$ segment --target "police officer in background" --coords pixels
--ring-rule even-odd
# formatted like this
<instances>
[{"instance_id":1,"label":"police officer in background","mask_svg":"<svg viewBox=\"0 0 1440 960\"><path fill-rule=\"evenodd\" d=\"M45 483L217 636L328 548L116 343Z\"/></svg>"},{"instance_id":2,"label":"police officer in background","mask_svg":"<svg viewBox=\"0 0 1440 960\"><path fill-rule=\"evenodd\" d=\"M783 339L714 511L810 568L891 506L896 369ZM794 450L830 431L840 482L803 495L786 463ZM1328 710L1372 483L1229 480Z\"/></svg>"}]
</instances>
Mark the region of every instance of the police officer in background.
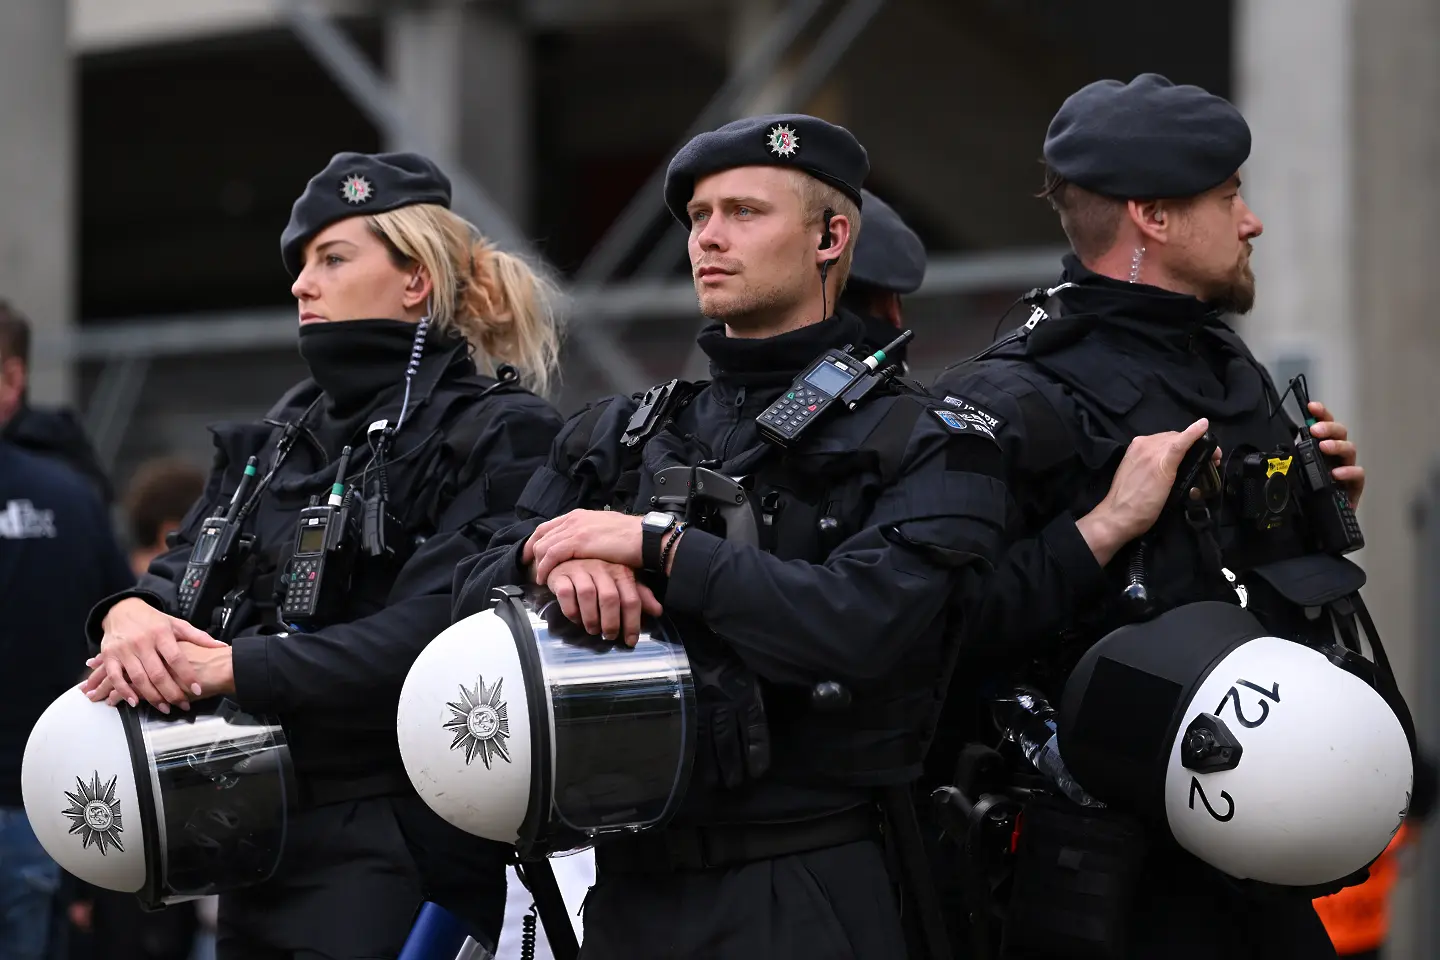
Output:
<instances>
[{"instance_id":1,"label":"police officer in background","mask_svg":"<svg viewBox=\"0 0 1440 960\"><path fill-rule=\"evenodd\" d=\"M1067 99L1048 128L1044 196L1055 209L1075 253L1064 258L1062 282L1036 320L940 376L935 389L951 406L994 424L1016 476L1023 528L995 575L976 635L1001 640L1000 662L1054 699L1077 655L1115 628L1197 600L1244 602L1269 630L1298 641L1330 627L1330 619L1309 620L1302 609L1322 594L1353 595L1364 575L1315 539L1315 519L1286 468L1300 471L1294 443L1302 431L1281 408L1282 395L1223 316L1250 310L1256 294L1250 251L1263 226L1241 196L1239 170L1250 150L1250 129L1233 105L1202 90L1147 73L1127 84L1111 80L1090 84ZM1131 958L1315 958L1335 955L1305 890L1238 883L1180 849L1168 836L1152 836L1127 927ZM1135 511L1114 467L1135 437L1186 428L1186 447L1206 427L1218 442L1223 491L1202 501L1182 499L1158 516ZM1337 463L1332 475L1354 505L1366 479L1345 428L1317 401L1309 405L1310 433ZM980 730L959 684L947 708L946 733ZM1306 584L1292 561L1329 552ZM1167 486L1176 471L1172 455L1160 472ZM1400 706L1391 677L1379 681Z\"/></svg>"},{"instance_id":2,"label":"police officer in background","mask_svg":"<svg viewBox=\"0 0 1440 960\"><path fill-rule=\"evenodd\" d=\"M73 685L85 664L84 613L87 605L134 582L113 534L107 511L84 476L64 464L0 439L0 610L0 647L13 680L0 704L0 899L0 956L9 960L43 960L51 943L51 913L61 881L61 869L41 845L24 808L21 787L22 758L29 732L51 700Z\"/></svg>"},{"instance_id":3,"label":"police officer in background","mask_svg":"<svg viewBox=\"0 0 1440 960\"><path fill-rule=\"evenodd\" d=\"M878 349L893 341L897 332L905 328L901 297L917 290L923 281L927 264L925 247L919 237L888 204L868 190L862 190L865 227L857 239L850 276L841 294L840 306L861 317L866 325L865 343L873 349ZM902 346L891 358L904 364L906 347Z\"/></svg>"},{"instance_id":4,"label":"police officer in background","mask_svg":"<svg viewBox=\"0 0 1440 960\"><path fill-rule=\"evenodd\" d=\"M695 138L673 158L665 183L666 206L690 231L688 248L701 312L715 321L698 338L711 363L711 382L600 401L572 419L521 500L524 522L504 532L457 573L456 619L487 609L493 587L542 583L589 633L635 642L642 614L665 613L678 628L697 678L701 738L686 798L675 819L663 830L596 843L597 883L586 902L584 958L894 957L904 955L904 935L878 835L877 788L914 780L935 708L950 635L961 626L997 551L1008 500L993 439L955 423L933 400L893 384L876 389L853 410L832 410L786 450L763 440L756 421L828 350L863 341L865 322L838 304L860 224L866 152L848 131L811 116L746 118ZM705 466L747 481L760 544L749 545L650 509L659 469ZM813 691L829 680L848 688L849 706L829 711Z\"/></svg>"},{"instance_id":5,"label":"police officer in background","mask_svg":"<svg viewBox=\"0 0 1440 960\"><path fill-rule=\"evenodd\" d=\"M514 503L562 423L548 404L520 384L543 389L555 363L556 339L547 284L522 262L493 248L450 209L450 182L431 161L413 154L341 153L308 183L280 240L298 306L300 350L312 377L287 393L263 421L214 427L217 454L204 493L182 524L173 548L154 559L136 587L98 604L90 616L90 637L101 646L85 688L93 700L149 702L165 713L204 697L227 696L249 713L278 715L288 739L300 792L278 871L268 882L221 895L218 946L220 959L394 956L425 897L466 919L476 939L494 945L503 913L505 849L452 829L418 799L403 772L395 732L396 701L408 668L424 645L448 624L453 569L513 519ZM227 576L212 609L189 609L202 522L224 510L255 543L239 568L211 568L210 577ZM321 554L326 567L318 580L297 520L303 508L328 503L331 492L353 519L338 549Z\"/></svg>"}]
</instances>

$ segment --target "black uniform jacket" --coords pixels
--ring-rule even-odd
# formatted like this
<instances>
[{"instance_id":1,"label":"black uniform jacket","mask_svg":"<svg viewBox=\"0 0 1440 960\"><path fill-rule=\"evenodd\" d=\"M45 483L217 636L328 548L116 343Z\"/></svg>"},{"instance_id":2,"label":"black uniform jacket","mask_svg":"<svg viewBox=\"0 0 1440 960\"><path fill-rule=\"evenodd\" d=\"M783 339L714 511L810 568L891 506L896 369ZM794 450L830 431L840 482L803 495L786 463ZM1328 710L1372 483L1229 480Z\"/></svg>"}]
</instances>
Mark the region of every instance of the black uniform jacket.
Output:
<instances>
[{"instance_id":1,"label":"black uniform jacket","mask_svg":"<svg viewBox=\"0 0 1440 960\"><path fill-rule=\"evenodd\" d=\"M1093 641L1131 618L1120 596L1131 571L1127 549L1102 570L1074 524L1104 497L1129 441L1137 436L1182 429L1204 416L1230 467L1248 451L1290 455L1298 430L1265 370L1222 318L1198 299L1144 285L1122 283L1091 273L1073 257L1066 257L1064 278L1079 285L1058 294L1064 310L986 358L952 367L938 378L933 391L956 407L977 406L998 422L997 432L1014 475L1019 524L1010 547L994 577L973 636L988 648L1027 655L1064 634ZM1150 535L1144 565L1146 584L1160 609L1209 598L1234 602L1238 595L1218 571L1200 562L1201 544L1179 510L1167 509ZM1267 532L1240 516L1233 497L1214 504L1215 533L1226 567L1242 579L1254 569L1311 552L1295 495L1284 524ZM1265 592L1263 578L1251 578L1251 591Z\"/></svg>"},{"instance_id":2,"label":"black uniform jacket","mask_svg":"<svg viewBox=\"0 0 1440 960\"><path fill-rule=\"evenodd\" d=\"M797 773L848 721L818 717L801 706L813 684L833 679L853 689L858 699L885 688L934 690L942 674L945 644L980 596L982 580L998 554L1009 501L993 438L948 420L937 403L917 392L874 394L854 411L836 410L796 447L768 462L802 474L829 478L808 498L831 510L841 536L823 546L813 516L778 554L693 529L685 531L659 596L695 658L701 633L715 637L765 684L775 758L769 776L730 791L691 790L681 821L741 821L820 813L854 802L856 787L827 783L819 772ZM737 461L763 445L755 421L825 349L860 343L865 331L860 319L843 312L826 321L764 341L727 338L718 324L700 334L713 376L667 431L646 441L633 512L648 510L655 471L677 459ZM497 535L486 552L466 562L457 573L456 618L484 609L493 587L526 581L520 554L529 535L543 520L575 509L604 507L613 499L623 434L635 399L615 397L591 433L583 476L565 452L583 413L566 425L550 458L521 501L536 514ZM901 424L893 475L865 450L897 422ZM807 508L778 491L774 524L778 529ZM763 467L754 482L769 486ZM842 491L860 491L852 503Z\"/></svg>"},{"instance_id":3,"label":"black uniform jacket","mask_svg":"<svg viewBox=\"0 0 1440 960\"><path fill-rule=\"evenodd\" d=\"M401 770L394 726L398 696L408 669L425 645L448 625L453 568L511 522L516 498L543 458L562 420L542 399L508 384L487 394L497 381L477 374L463 342L432 337L414 378L409 412L388 459L389 506L411 541L425 539L402 564L359 558L343 613L311 632L274 632L274 582L292 553L298 514L313 496L325 497L334 481L342 447L354 447L347 477L354 483L372 461L366 435L372 422L400 415L409 338L384 336L355 344L343 386L305 381L269 417L274 423L297 422L310 410L301 435L243 528L256 535L259 564L232 643L235 698L244 709L281 717L298 775L337 778ZM175 611L176 590L201 521L229 502L249 456L258 454L261 478L273 468L281 430L269 422L214 425L216 457L204 494L185 519L174 547L154 560L134 590L111 598L91 612L90 637L98 643L102 616L118 599L136 595L167 612Z\"/></svg>"},{"instance_id":4,"label":"black uniform jacket","mask_svg":"<svg viewBox=\"0 0 1440 960\"><path fill-rule=\"evenodd\" d=\"M1078 285L1059 292L1049 320L940 375L933 391L958 410L976 409L997 427L1019 508L1007 553L997 568L951 688L935 749L928 759L927 779L948 783L959 746L974 739L993 744L1000 738L985 713L986 699L1015 678L1036 684L1056 703L1069 670L1082 652L1113 629L1139 618L1121 595L1127 580L1138 571L1159 611L1202 600L1241 601L1227 570L1244 589L1249 607L1268 627L1301 640L1307 630L1331 630L1326 620L1308 622L1293 595L1315 586L1293 575L1297 559L1314 560L1344 587L1359 589L1364 575L1346 560L1317 554L1292 485L1284 521L1269 530L1244 517L1232 493L1210 503L1219 562L1206 562L1207 546L1177 507L1168 507L1145 538L1144 560L1138 561L1132 543L1102 569L1075 526L1104 497L1130 440L1136 436L1180 430L1204 416L1225 457L1224 476L1233 481L1239 458L1257 452L1283 465L1301 428L1281 407L1281 396L1262 366L1221 316L1196 298L1098 276L1067 256L1063 278ZM1328 956L1331 946L1309 906L1309 892L1233 882L1156 832L1135 910L1135 955L1221 956L1241 930L1286 943L1279 956ZM1193 916L1226 916L1228 923L1198 931L1184 925ZM1383 678L1382 691L1403 712L1391 678Z\"/></svg>"}]
</instances>

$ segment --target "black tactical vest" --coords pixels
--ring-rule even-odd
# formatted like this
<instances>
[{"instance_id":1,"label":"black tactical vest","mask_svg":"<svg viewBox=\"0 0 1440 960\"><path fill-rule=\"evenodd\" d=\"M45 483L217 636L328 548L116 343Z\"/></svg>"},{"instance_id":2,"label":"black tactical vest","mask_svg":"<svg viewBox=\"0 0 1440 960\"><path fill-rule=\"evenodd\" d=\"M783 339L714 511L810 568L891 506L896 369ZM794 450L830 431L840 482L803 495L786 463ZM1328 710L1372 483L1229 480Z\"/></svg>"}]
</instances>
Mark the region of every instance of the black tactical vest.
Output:
<instances>
[{"instance_id":1,"label":"black tactical vest","mask_svg":"<svg viewBox=\"0 0 1440 960\"><path fill-rule=\"evenodd\" d=\"M655 479L665 469L707 464L723 475L742 478L761 549L782 559L821 563L844 540L861 529L879 493L896 479L916 420L933 401L916 387L897 386L890 402L868 404L840 421L832 421L797 449L753 448L718 464L685 432L683 410L705 384L677 384L671 408L642 436L626 435L647 395L616 397L599 402L581 414L563 442L559 470L546 469L527 490L519 508L552 517L562 503L639 514L658 508L665 492ZM770 775L773 779L869 786L908 782L920 773L925 746L936 722L942 690L935 689L942 663L916 663L881 687L852 691L851 707L839 712L817 711L812 689L759 681L775 741ZM702 623L678 623L691 659L732 656Z\"/></svg>"}]
</instances>

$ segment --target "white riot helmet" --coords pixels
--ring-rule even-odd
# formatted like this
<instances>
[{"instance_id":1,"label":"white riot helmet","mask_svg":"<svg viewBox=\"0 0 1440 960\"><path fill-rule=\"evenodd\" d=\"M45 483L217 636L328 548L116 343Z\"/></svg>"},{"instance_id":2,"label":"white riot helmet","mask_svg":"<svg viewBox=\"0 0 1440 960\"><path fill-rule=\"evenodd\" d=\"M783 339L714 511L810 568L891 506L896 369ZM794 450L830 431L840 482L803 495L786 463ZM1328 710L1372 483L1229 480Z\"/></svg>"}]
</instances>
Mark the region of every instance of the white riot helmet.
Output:
<instances>
[{"instance_id":1,"label":"white riot helmet","mask_svg":"<svg viewBox=\"0 0 1440 960\"><path fill-rule=\"evenodd\" d=\"M496 606L452 625L425 648L410 670L401 692L397 720L399 747L406 771L421 798L442 818L467 833L516 846L523 857L576 849L607 832L631 832L665 824L682 799L695 754L696 706L689 661L666 620L647 622L634 649L599 640L565 618L549 593L507 587L496 590Z\"/></svg>"},{"instance_id":2,"label":"white riot helmet","mask_svg":"<svg viewBox=\"0 0 1440 960\"><path fill-rule=\"evenodd\" d=\"M272 875L279 861L289 800L293 793L287 745L279 726L244 713L230 700L208 700L168 717L142 704L139 709L93 702L73 686L44 712L32 730L25 749L21 775L23 802L32 828L48 854L73 876L105 889L135 893L151 908L259 883Z\"/></svg>"},{"instance_id":3,"label":"white riot helmet","mask_svg":"<svg viewBox=\"0 0 1440 960\"><path fill-rule=\"evenodd\" d=\"M1115 631L1086 652L1067 682L1057 723L1060 750L1071 772L1087 791L1110 805L1166 825L1181 847L1232 877L1288 886L1323 885L1345 878L1373 862L1397 831L1409 806L1413 772L1412 749L1396 712L1369 683L1316 649L1273 636L1247 611L1227 603L1205 602L1182 606L1153 620Z\"/></svg>"}]
</instances>

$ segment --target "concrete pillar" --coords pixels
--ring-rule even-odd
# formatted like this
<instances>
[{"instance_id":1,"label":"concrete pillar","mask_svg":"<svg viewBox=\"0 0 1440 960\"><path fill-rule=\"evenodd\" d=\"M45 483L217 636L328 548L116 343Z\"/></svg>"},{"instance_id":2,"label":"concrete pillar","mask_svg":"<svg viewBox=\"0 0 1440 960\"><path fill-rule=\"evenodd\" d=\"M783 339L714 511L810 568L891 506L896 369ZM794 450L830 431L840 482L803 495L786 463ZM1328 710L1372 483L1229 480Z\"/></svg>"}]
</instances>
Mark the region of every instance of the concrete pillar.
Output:
<instances>
[{"instance_id":1,"label":"concrete pillar","mask_svg":"<svg viewBox=\"0 0 1440 960\"><path fill-rule=\"evenodd\" d=\"M1239 101L1255 132L1255 150L1244 173L1245 193L1268 227L1256 244L1258 308L1243 330L1257 352L1277 372L1309 366L1313 391L1350 424L1367 470L1367 492L1359 512L1368 545L1358 558L1370 578L1365 594L1415 717L1423 746L1440 749L1440 690L1427 688L1422 665L1440 655L1421 646L1425 625L1417 624L1418 592L1440 589L1440 571L1418 568L1413 508L1429 466L1440 460L1440 436L1433 405L1434 381L1440 366L1440 323L1434 318L1434 277L1440 254L1433 227L1440 214L1440 181L1434 175L1434 158L1440 155L1440 57L1440 10L1429 0L1243 0L1236 8ZM1440 891L1436 837L1427 841L1424 891L1414 870L1396 892L1388 958L1434 956L1440 942L1434 929L1421 932L1421 920Z\"/></svg>"},{"instance_id":2,"label":"concrete pillar","mask_svg":"<svg viewBox=\"0 0 1440 960\"><path fill-rule=\"evenodd\" d=\"M1371 488L1362 518L1370 544L1368 600L1392 651L1391 657L1418 722L1421 742L1433 752L1440 748L1440 690L1421 686L1421 664L1440 656L1440 652L1422 647L1421 638L1435 635L1416 621L1416 593L1440 589L1440 571L1417 568L1418 541L1411 508L1423 485L1427 465L1440 461L1440 429L1437 425L1435 391L1440 362L1440 322L1436 316L1435 280L1440 249L1434 226L1440 217L1440 183L1435 174L1435 158L1440 155L1440 68L1440 8L1431 0L1357 0L1352 9L1355 112L1351 143L1354 171L1354 233L1349 253L1355 269L1357 350L1360 366L1360 401L1365 427L1363 451ZM1440 888L1432 878L1426 890L1411 882L1401 891L1389 958L1433 957L1440 948L1433 907ZM1440 847L1433 836L1427 841L1426 866L1433 879ZM1421 917L1428 921L1427 943L1418 939Z\"/></svg>"},{"instance_id":3,"label":"concrete pillar","mask_svg":"<svg viewBox=\"0 0 1440 960\"><path fill-rule=\"evenodd\" d=\"M73 379L68 349L74 309L74 216L73 149L75 124L73 70L67 44L67 3L50 0L10 0L0 5L0 144L0 286L0 298L7 299L31 319L34 334L30 378L31 399L39 403L69 403L72 399Z\"/></svg>"},{"instance_id":4,"label":"concrete pillar","mask_svg":"<svg viewBox=\"0 0 1440 960\"><path fill-rule=\"evenodd\" d=\"M462 165L522 229L529 220L532 104L528 39L521 24L490 7L441 3L429 7L404 9L390 16L387 34L388 70L408 124L413 125L442 166Z\"/></svg>"},{"instance_id":5,"label":"concrete pillar","mask_svg":"<svg viewBox=\"0 0 1440 960\"><path fill-rule=\"evenodd\" d=\"M1253 130L1252 155L1242 171L1242 193L1265 224L1265 233L1254 243L1258 293L1256 310L1241 323L1247 341L1278 378L1305 371L1314 396L1342 414L1347 423L1361 432L1354 347L1354 273L1350 268L1350 243L1353 231L1352 169L1350 0L1246 0L1236 5L1236 86L1238 103Z\"/></svg>"}]
</instances>

